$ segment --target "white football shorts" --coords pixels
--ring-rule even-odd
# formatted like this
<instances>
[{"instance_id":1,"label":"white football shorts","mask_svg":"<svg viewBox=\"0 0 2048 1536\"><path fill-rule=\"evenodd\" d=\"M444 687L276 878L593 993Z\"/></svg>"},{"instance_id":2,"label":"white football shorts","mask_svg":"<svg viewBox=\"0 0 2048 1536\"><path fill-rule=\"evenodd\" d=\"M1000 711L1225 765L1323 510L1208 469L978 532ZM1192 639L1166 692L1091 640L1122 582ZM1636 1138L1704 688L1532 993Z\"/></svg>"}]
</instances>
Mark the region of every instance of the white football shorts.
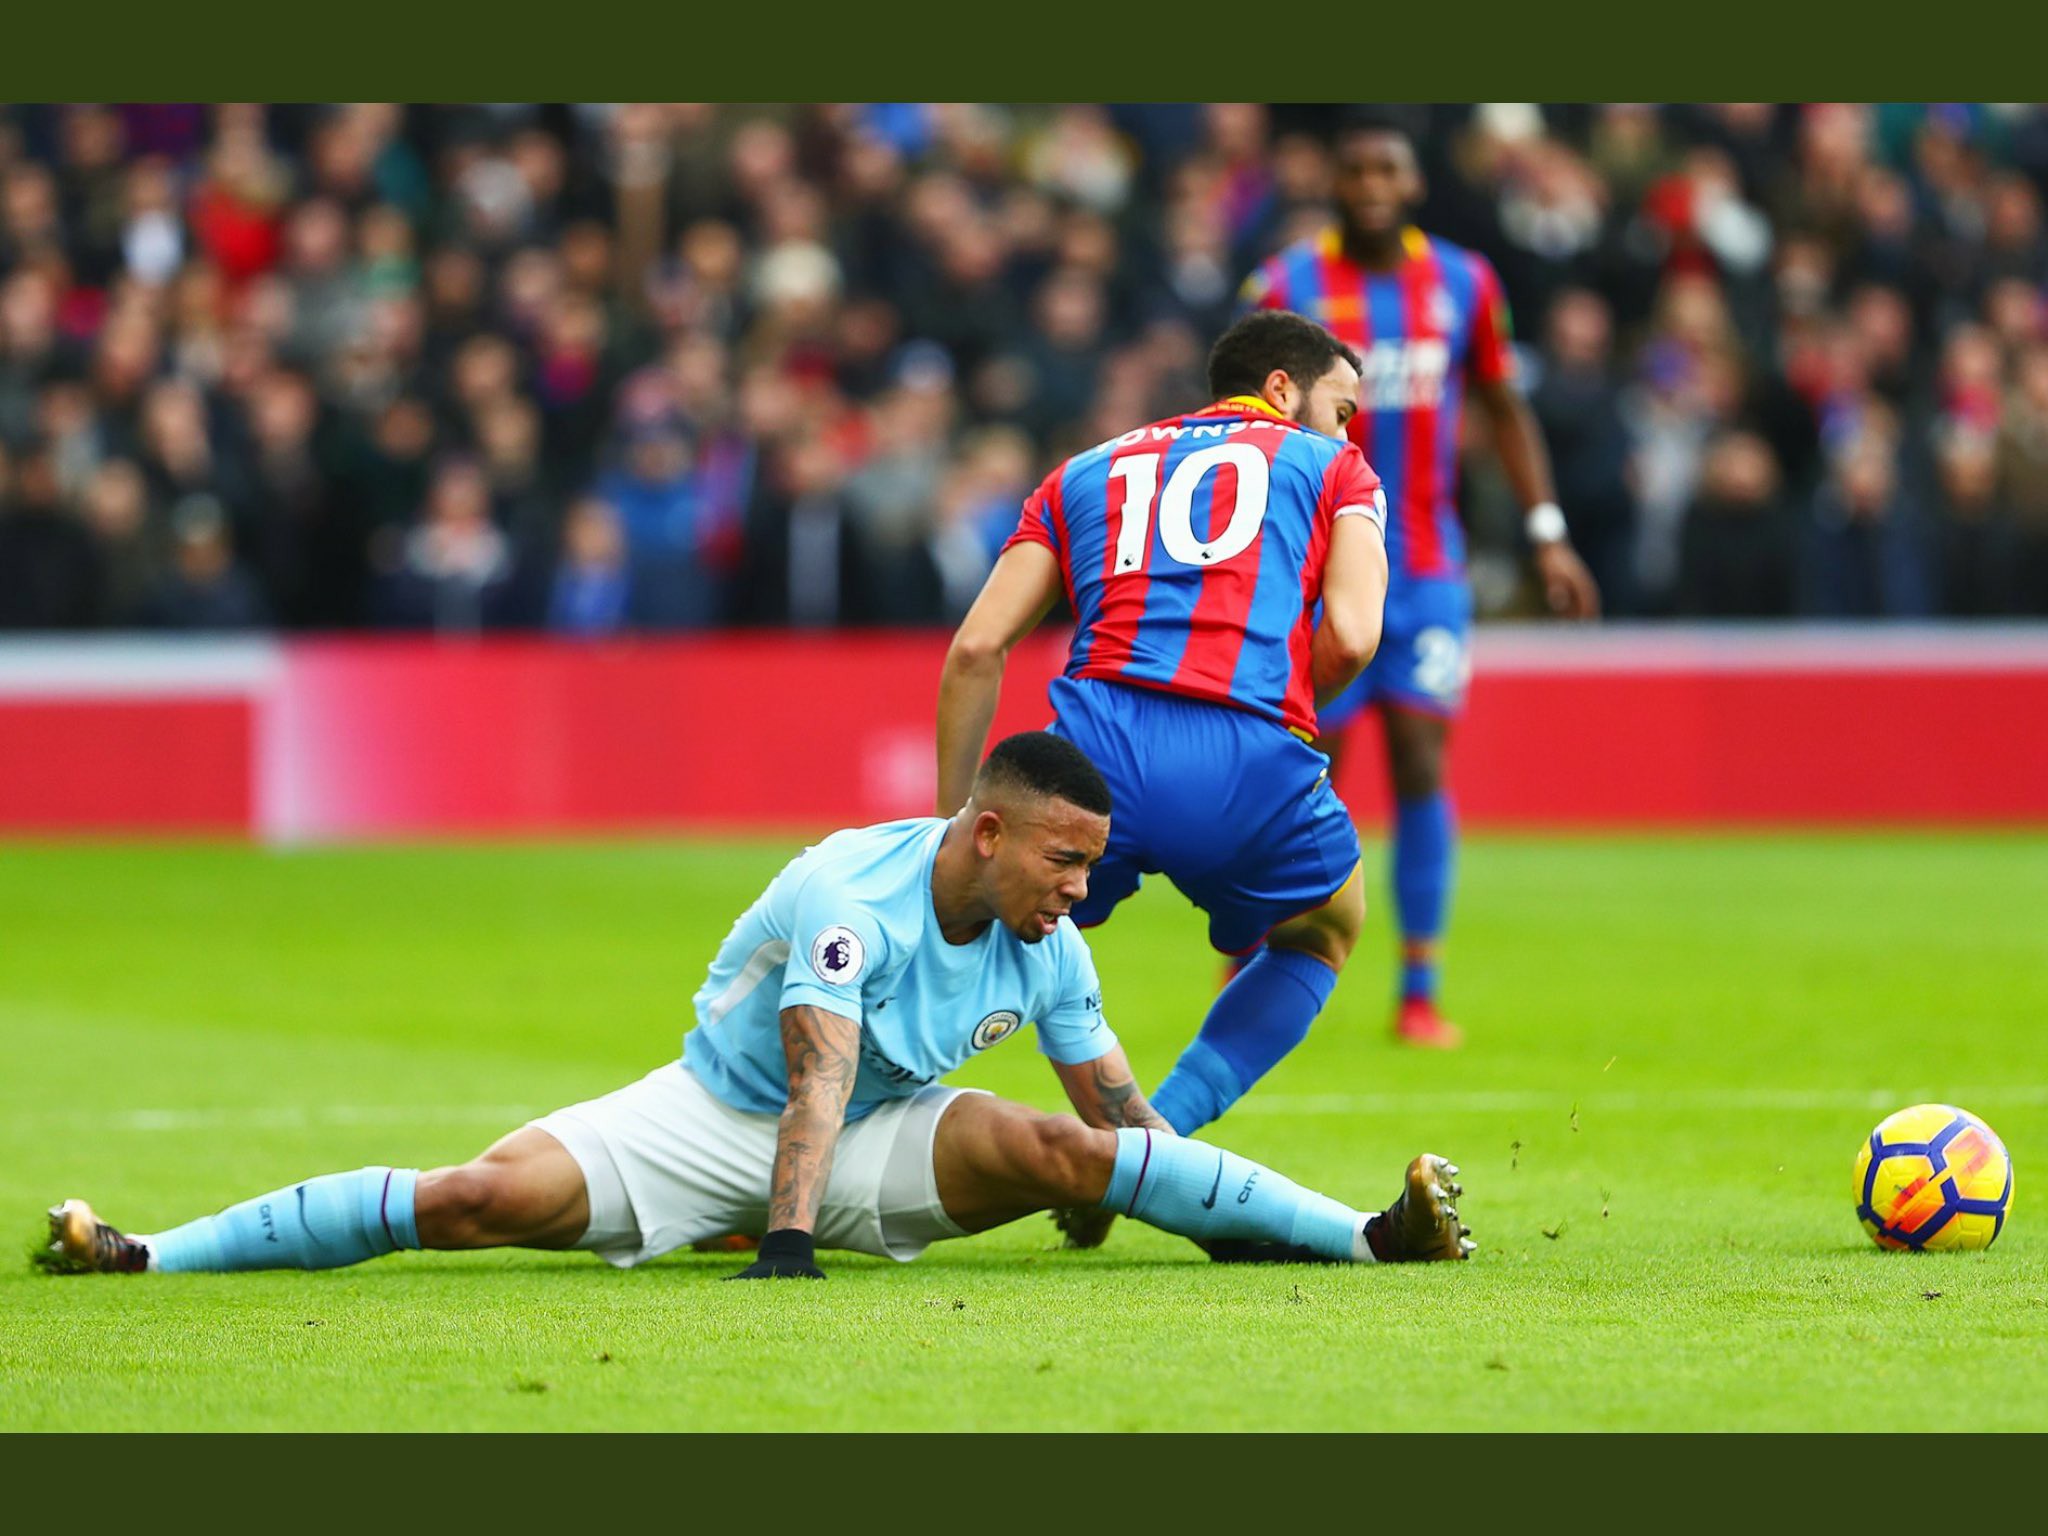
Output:
<instances>
[{"instance_id":1,"label":"white football shorts","mask_svg":"<svg viewBox=\"0 0 2048 1536\"><path fill-rule=\"evenodd\" d=\"M592 1250L614 1266L626 1269L698 1240L733 1233L761 1235L766 1228L779 1116L740 1111L719 1100L677 1060L623 1088L529 1122L561 1142L583 1170L591 1209L590 1225L576 1247ZM932 1157L936 1128L947 1106L965 1090L932 1083L911 1096L885 1104L841 1131L815 1229L818 1245L911 1261L933 1241L965 1235L940 1205Z\"/></svg>"}]
</instances>

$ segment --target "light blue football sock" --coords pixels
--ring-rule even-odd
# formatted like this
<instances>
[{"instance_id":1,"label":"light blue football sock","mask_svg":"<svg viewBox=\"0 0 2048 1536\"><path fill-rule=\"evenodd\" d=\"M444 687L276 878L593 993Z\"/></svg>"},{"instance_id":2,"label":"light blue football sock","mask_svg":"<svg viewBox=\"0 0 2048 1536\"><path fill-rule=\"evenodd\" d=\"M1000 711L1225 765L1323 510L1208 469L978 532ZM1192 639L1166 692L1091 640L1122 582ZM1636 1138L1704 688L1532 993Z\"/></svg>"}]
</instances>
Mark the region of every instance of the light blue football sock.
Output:
<instances>
[{"instance_id":1,"label":"light blue football sock","mask_svg":"<svg viewBox=\"0 0 2048 1536\"><path fill-rule=\"evenodd\" d=\"M1215 1120L1303 1039L1336 985L1337 972L1306 952L1270 946L1262 948L1217 996L1198 1033L1151 1099L1153 1106L1181 1135L1188 1135Z\"/></svg>"},{"instance_id":2,"label":"light blue football sock","mask_svg":"<svg viewBox=\"0 0 2048 1536\"><path fill-rule=\"evenodd\" d=\"M1139 1128L1117 1130L1118 1145L1110 1182L1101 1207L1200 1242L1231 1239L1275 1243L1305 1249L1321 1258L1343 1262L1370 1262L1374 1259L1364 1233L1368 1215L1306 1188L1251 1160L1209 1144Z\"/></svg>"},{"instance_id":3,"label":"light blue football sock","mask_svg":"<svg viewBox=\"0 0 2048 1536\"><path fill-rule=\"evenodd\" d=\"M318 1177L268 1193L162 1233L141 1237L152 1252L152 1268L164 1272L335 1268L420 1245L415 1220L415 1192L419 1171L378 1166Z\"/></svg>"},{"instance_id":4,"label":"light blue football sock","mask_svg":"<svg viewBox=\"0 0 2048 1536\"><path fill-rule=\"evenodd\" d=\"M1393 843L1393 883L1399 928L1405 945L1434 944L1443 929L1455 871L1456 826L1448 795L1442 793L1397 803ZM1437 966L1434 958L1405 960L1400 978L1403 999L1433 999L1437 983Z\"/></svg>"}]
</instances>

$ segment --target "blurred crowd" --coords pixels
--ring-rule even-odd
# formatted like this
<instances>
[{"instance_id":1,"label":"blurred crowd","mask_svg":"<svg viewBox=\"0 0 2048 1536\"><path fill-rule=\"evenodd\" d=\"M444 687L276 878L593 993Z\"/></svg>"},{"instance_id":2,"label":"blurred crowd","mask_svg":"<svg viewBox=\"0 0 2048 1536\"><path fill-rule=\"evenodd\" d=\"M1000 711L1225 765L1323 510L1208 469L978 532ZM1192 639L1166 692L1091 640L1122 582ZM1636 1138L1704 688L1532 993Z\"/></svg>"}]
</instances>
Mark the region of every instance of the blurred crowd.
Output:
<instances>
[{"instance_id":1,"label":"blurred crowd","mask_svg":"<svg viewBox=\"0 0 2048 1536\"><path fill-rule=\"evenodd\" d=\"M0 628L544 628L579 634L716 625L939 624L964 611L1036 479L1067 452L1203 401L1202 360L1253 264L1325 222L1338 107L861 105L857 106L83 106L0 109ZM1727 617L2048 615L2048 109L1976 106L1489 106L1414 110L1429 195L1418 222L1493 259L1515 310L1524 380L1546 431L1574 534L1618 615ZM1471 419L1462 496L1483 612L1529 611L1518 512Z\"/></svg>"}]
</instances>

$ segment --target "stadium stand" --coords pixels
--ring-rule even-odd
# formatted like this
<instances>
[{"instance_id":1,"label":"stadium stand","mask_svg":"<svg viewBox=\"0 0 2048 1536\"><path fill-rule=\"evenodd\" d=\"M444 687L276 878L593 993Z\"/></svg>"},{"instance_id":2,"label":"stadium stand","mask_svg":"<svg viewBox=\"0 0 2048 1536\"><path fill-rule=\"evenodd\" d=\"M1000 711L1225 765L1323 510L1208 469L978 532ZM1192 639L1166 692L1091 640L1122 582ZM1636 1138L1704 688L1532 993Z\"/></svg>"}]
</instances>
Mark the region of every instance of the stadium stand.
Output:
<instances>
[{"instance_id":1,"label":"stadium stand","mask_svg":"<svg viewBox=\"0 0 2048 1536\"><path fill-rule=\"evenodd\" d=\"M944 624L964 610L1036 475L1065 453L1198 400L1202 356L1254 262L1322 220L1336 107L845 105L745 108L692 106L0 107L0 629L563 631ZM2048 110L2036 106L1487 106L1416 111L1431 191L1423 224L1492 258L1521 320L1524 373L1556 457L1562 499L1615 614L1640 617L1970 617L2048 613ZM1528 613L1514 508L1483 454L1462 489L1483 612Z\"/></svg>"}]
</instances>

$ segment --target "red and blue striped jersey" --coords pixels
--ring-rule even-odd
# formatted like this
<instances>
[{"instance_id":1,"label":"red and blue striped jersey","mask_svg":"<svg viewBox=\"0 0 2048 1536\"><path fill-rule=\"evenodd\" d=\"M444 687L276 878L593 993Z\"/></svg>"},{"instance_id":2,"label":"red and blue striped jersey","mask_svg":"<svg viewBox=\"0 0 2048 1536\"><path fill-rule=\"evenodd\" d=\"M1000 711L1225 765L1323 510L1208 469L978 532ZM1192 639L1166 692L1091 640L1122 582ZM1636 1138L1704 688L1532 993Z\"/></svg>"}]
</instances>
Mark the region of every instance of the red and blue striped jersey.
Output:
<instances>
[{"instance_id":1,"label":"red and blue striped jersey","mask_svg":"<svg viewBox=\"0 0 2048 1536\"><path fill-rule=\"evenodd\" d=\"M1344 256L1336 230L1281 250L1248 278L1243 297L1248 307L1288 309L1316 320L1359 352L1362 360L1360 409L1350 423L1350 435L1385 480L1390 510L1388 536L1390 569L1395 577L1459 577L1465 558L1464 533L1456 512L1459 417L1466 381L1497 382L1514 376L1510 321L1499 279L1483 256L1410 227L1403 232L1403 259L1389 272L1370 271Z\"/></svg>"},{"instance_id":2,"label":"red and blue striped jersey","mask_svg":"<svg viewBox=\"0 0 2048 1536\"><path fill-rule=\"evenodd\" d=\"M1355 446L1282 419L1260 403L1240 396L1201 412L1143 426L1068 459L1026 501L1012 544L1028 540L1048 546L1058 558L1077 625L1065 675L1104 679L1169 692L1258 713L1311 738L1317 730L1309 654L1331 531L1338 515L1369 515L1384 532L1386 512L1377 477Z\"/></svg>"}]
</instances>

